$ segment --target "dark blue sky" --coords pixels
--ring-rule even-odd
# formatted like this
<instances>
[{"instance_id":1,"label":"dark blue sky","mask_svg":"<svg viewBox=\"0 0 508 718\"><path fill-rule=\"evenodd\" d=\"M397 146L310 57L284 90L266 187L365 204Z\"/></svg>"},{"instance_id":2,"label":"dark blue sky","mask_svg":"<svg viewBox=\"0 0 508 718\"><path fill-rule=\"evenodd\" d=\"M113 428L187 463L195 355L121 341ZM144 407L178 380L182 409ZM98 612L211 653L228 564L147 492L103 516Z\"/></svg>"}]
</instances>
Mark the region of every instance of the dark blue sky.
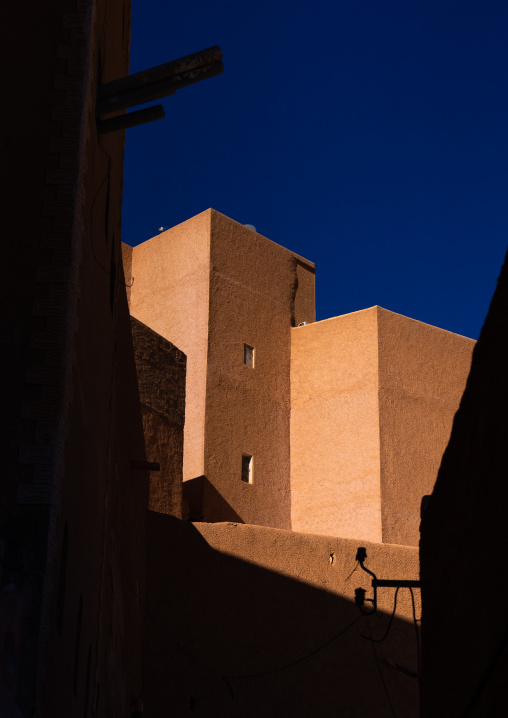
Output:
<instances>
[{"instance_id":1,"label":"dark blue sky","mask_svg":"<svg viewBox=\"0 0 508 718\"><path fill-rule=\"evenodd\" d=\"M242 223L252 223L261 234L316 262L317 314L319 320L376 305L476 339L484 320L508 243L508 3L504 0L382 0L301 1L273 0L175 3L161 0L133 0L131 73L218 44L224 52L225 74L181 90L163 101L167 119L127 131L124 189L123 240L134 246L156 234L159 226L171 227L210 207Z\"/></svg>"}]
</instances>

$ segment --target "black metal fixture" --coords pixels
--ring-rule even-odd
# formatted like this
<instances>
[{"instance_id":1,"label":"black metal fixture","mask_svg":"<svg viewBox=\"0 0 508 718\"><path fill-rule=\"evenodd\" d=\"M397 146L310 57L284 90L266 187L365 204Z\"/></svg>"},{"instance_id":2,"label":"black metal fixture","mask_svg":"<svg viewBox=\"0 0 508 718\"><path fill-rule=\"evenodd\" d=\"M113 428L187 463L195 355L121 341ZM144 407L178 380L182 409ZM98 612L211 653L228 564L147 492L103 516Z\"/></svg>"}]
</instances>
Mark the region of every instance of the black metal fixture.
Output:
<instances>
[{"instance_id":1,"label":"black metal fixture","mask_svg":"<svg viewBox=\"0 0 508 718\"><path fill-rule=\"evenodd\" d=\"M359 588L355 589L355 602L363 615L371 615L377 611L377 587L404 588L420 588L420 580L378 579L375 573L365 567L364 563L367 558L367 552L365 547L359 547L357 550L356 559L362 569L372 577L373 598L366 598L366 593L365 589ZM365 610L364 606L366 602L372 603L372 610Z\"/></svg>"}]
</instances>

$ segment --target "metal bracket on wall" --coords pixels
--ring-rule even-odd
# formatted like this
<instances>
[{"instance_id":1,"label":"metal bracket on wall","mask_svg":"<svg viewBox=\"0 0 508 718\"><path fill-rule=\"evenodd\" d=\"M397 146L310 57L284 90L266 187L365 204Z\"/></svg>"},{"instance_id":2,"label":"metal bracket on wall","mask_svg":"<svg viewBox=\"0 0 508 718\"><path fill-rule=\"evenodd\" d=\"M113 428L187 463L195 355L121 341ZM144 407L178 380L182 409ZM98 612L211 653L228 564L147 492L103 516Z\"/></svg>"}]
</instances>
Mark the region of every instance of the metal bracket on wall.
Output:
<instances>
[{"instance_id":1,"label":"metal bracket on wall","mask_svg":"<svg viewBox=\"0 0 508 718\"><path fill-rule=\"evenodd\" d=\"M220 74L224 71L221 49L217 45L204 50L123 78L99 85L97 92L96 112L98 132L103 134L164 118L164 111L161 105L122 115L107 120L101 119L106 115L122 111L128 108L162 98L175 93L179 89Z\"/></svg>"},{"instance_id":2,"label":"metal bracket on wall","mask_svg":"<svg viewBox=\"0 0 508 718\"><path fill-rule=\"evenodd\" d=\"M131 460L130 465L131 470L136 470L153 471L157 472L160 471L160 463L156 462L142 461Z\"/></svg>"},{"instance_id":3,"label":"metal bracket on wall","mask_svg":"<svg viewBox=\"0 0 508 718\"><path fill-rule=\"evenodd\" d=\"M367 553L365 547L358 547L357 552L356 559L364 571L373 577L371 585L374 591L373 598L366 598L366 591L361 588L355 589L355 601L363 615L371 615L377 611L377 587L404 588L420 588L422 583L418 580L404 580L378 579L374 572L371 571L363 565L367 557ZM372 610L367 611L363 608L366 601L372 604Z\"/></svg>"}]
</instances>

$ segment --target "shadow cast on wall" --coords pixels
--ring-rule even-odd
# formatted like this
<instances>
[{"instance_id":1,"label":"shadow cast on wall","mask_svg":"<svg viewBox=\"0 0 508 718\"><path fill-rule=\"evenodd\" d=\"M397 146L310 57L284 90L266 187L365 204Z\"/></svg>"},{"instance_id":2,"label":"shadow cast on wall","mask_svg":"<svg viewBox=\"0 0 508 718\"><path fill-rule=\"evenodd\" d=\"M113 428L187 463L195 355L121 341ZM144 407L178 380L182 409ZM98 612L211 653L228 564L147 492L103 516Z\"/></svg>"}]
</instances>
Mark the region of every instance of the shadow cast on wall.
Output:
<instances>
[{"instance_id":1,"label":"shadow cast on wall","mask_svg":"<svg viewBox=\"0 0 508 718\"><path fill-rule=\"evenodd\" d=\"M206 476L199 476L190 480L184 481L182 485L183 513L183 518L192 522L197 522L208 521L211 519L207 515L207 506L213 506L213 515L218 515L222 517L221 521L228 521L240 523L244 523L242 519L207 478Z\"/></svg>"},{"instance_id":2,"label":"shadow cast on wall","mask_svg":"<svg viewBox=\"0 0 508 718\"><path fill-rule=\"evenodd\" d=\"M409 718L418 714L418 692L415 626L408 621L395 617L385 642L373 643L363 636L383 637L390 619L386 613L371 617L361 616L353 600L355 582L351 581L351 600L213 549L193 524L165 515L149 512L147 530L146 635L144 661L144 699L146 712L157 717L166 716L169 705L174 716L291 718L365 716Z\"/></svg>"}]
</instances>

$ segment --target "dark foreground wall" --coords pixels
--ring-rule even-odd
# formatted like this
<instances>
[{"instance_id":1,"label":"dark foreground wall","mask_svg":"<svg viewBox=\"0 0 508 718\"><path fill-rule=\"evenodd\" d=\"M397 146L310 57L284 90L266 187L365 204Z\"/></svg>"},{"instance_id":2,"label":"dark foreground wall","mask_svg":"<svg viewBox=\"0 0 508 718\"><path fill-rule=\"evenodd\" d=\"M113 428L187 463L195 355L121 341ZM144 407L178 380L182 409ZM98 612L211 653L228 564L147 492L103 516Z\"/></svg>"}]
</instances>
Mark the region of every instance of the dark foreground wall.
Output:
<instances>
[{"instance_id":1,"label":"dark foreground wall","mask_svg":"<svg viewBox=\"0 0 508 718\"><path fill-rule=\"evenodd\" d=\"M53 0L47 3L12 3L0 26L0 48L6 75L1 147L4 280L1 307L3 424L9 427L1 436L3 464L0 499L0 716L7 718L131 715L131 701L140 695L142 617L138 603L143 594L144 516L148 500L148 471L131 471L131 461L146 459L129 317L120 259L120 227L124 132L98 135L95 115L96 85L128 74L130 0ZM121 570L126 560L137 577L133 585Z\"/></svg>"},{"instance_id":2,"label":"dark foreground wall","mask_svg":"<svg viewBox=\"0 0 508 718\"><path fill-rule=\"evenodd\" d=\"M505 606L508 589L506 562L508 551L507 512L508 498L508 267L505 261L487 318L473 355L472 367L463 398L454 422L451 438L443 458L435 488L422 521L421 566L423 608L423 659L424 671L423 716L427 718L463 716L506 716L505 694L508 677L508 616Z\"/></svg>"}]
</instances>

